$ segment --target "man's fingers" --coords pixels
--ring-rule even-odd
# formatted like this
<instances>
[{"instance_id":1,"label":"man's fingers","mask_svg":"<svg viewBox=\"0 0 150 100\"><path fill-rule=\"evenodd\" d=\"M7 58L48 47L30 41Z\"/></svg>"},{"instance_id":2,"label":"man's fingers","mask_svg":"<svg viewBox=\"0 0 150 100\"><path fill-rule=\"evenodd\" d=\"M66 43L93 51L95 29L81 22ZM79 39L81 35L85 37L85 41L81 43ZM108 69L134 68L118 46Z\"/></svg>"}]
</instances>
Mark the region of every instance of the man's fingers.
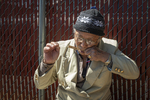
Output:
<instances>
[{"instance_id":1,"label":"man's fingers","mask_svg":"<svg viewBox=\"0 0 150 100\"><path fill-rule=\"evenodd\" d=\"M88 55L92 52L92 48L89 48L85 50L85 54Z\"/></svg>"},{"instance_id":2,"label":"man's fingers","mask_svg":"<svg viewBox=\"0 0 150 100\"><path fill-rule=\"evenodd\" d=\"M53 44L56 51L59 51L60 48L58 43L56 42L50 42Z\"/></svg>"},{"instance_id":3,"label":"man's fingers","mask_svg":"<svg viewBox=\"0 0 150 100\"><path fill-rule=\"evenodd\" d=\"M93 46L93 47L88 48L85 50L85 54L88 55L94 53L98 50L97 47Z\"/></svg>"},{"instance_id":4,"label":"man's fingers","mask_svg":"<svg viewBox=\"0 0 150 100\"><path fill-rule=\"evenodd\" d=\"M45 47L44 48L44 52L46 52L54 50L59 51L60 48L58 43L56 42L50 42L52 43L47 43Z\"/></svg>"},{"instance_id":5,"label":"man's fingers","mask_svg":"<svg viewBox=\"0 0 150 100\"><path fill-rule=\"evenodd\" d=\"M47 42L46 47L50 47L48 48L52 49L54 48L54 45L52 43L48 43Z\"/></svg>"},{"instance_id":6,"label":"man's fingers","mask_svg":"<svg viewBox=\"0 0 150 100\"><path fill-rule=\"evenodd\" d=\"M57 53L60 49L60 47L58 45L56 48Z\"/></svg>"},{"instance_id":7,"label":"man's fingers","mask_svg":"<svg viewBox=\"0 0 150 100\"><path fill-rule=\"evenodd\" d=\"M50 47L44 47L44 51L45 53L49 51L50 51Z\"/></svg>"},{"instance_id":8,"label":"man's fingers","mask_svg":"<svg viewBox=\"0 0 150 100\"><path fill-rule=\"evenodd\" d=\"M51 47L44 47L44 51L45 49L46 51L51 49L49 48Z\"/></svg>"},{"instance_id":9,"label":"man's fingers","mask_svg":"<svg viewBox=\"0 0 150 100\"><path fill-rule=\"evenodd\" d=\"M58 45L59 47L59 44L55 42L50 42L52 43L48 43L47 42L46 47L50 47L51 49L55 49Z\"/></svg>"},{"instance_id":10,"label":"man's fingers","mask_svg":"<svg viewBox=\"0 0 150 100\"><path fill-rule=\"evenodd\" d=\"M58 46L60 45L56 42L51 42L53 45L57 47Z\"/></svg>"}]
</instances>

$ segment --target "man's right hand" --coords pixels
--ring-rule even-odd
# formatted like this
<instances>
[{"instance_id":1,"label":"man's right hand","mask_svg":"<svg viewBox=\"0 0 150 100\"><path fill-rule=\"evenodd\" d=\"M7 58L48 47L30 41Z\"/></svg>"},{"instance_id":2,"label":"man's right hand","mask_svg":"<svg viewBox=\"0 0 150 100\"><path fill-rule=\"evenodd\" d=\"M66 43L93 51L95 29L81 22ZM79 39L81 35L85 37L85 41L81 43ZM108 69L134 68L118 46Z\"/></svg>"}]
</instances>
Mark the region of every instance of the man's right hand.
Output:
<instances>
[{"instance_id":1,"label":"man's right hand","mask_svg":"<svg viewBox=\"0 0 150 100\"><path fill-rule=\"evenodd\" d=\"M47 43L45 47L44 48L43 53L44 51L44 63L49 64L53 64L57 59L59 55L60 48L58 43L56 42L50 42L52 43Z\"/></svg>"}]
</instances>

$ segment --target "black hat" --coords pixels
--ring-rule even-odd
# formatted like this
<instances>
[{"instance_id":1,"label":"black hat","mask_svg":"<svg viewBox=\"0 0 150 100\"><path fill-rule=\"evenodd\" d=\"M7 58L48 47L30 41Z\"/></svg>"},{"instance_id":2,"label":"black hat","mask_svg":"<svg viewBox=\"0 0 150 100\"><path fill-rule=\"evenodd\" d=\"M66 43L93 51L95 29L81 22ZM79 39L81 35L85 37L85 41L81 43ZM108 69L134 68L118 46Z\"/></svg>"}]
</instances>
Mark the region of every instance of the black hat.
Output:
<instances>
[{"instance_id":1,"label":"black hat","mask_svg":"<svg viewBox=\"0 0 150 100\"><path fill-rule=\"evenodd\" d=\"M79 16L78 15L77 20L74 26L73 26L76 30L89 33L101 36L104 36L105 35L103 31L104 31L105 27L104 22L105 24L104 19L103 17L98 10L97 11L96 7L92 7L92 8L81 12Z\"/></svg>"}]
</instances>

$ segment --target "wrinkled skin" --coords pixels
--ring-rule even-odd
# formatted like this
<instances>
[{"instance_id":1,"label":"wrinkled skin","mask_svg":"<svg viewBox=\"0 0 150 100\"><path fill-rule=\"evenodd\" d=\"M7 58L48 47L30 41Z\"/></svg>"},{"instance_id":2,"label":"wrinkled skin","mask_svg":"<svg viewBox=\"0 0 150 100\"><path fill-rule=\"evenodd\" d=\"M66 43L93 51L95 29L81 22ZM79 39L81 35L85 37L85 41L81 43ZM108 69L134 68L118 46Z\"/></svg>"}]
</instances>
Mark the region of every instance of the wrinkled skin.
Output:
<instances>
[{"instance_id":1,"label":"wrinkled skin","mask_svg":"<svg viewBox=\"0 0 150 100\"><path fill-rule=\"evenodd\" d=\"M80 50L78 50L81 55L85 58L89 55L91 56L90 60L95 61L100 61L104 62L108 59L110 54L99 49L97 46L99 42L102 37L100 37L96 35L84 32L77 31L75 30L74 36L76 47ZM80 42L77 41L77 37L75 36L80 36L85 39L90 39L94 41L96 43L92 45L87 45L86 41Z\"/></svg>"}]
</instances>

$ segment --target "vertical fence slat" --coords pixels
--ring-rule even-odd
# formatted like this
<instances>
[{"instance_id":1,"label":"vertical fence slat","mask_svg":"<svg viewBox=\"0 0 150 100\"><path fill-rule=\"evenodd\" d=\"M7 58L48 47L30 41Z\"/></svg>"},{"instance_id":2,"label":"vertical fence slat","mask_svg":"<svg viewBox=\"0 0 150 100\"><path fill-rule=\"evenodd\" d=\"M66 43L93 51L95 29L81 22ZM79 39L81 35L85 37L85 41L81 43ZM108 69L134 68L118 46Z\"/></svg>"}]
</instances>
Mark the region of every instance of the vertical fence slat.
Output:
<instances>
[{"instance_id":1,"label":"vertical fence slat","mask_svg":"<svg viewBox=\"0 0 150 100\"><path fill-rule=\"evenodd\" d=\"M49 21L51 20L50 17L50 12L49 14L50 11L49 10L51 7L49 2L47 0L46 3L47 1L46 7L46 11L48 11L48 13L44 16L46 17L46 21L44 22L47 22L45 28L46 26L46 42L47 44L50 40L50 36L49 31L50 25ZM51 14L52 14L52 13L51 12Z\"/></svg>"},{"instance_id":2,"label":"vertical fence slat","mask_svg":"<svg viewBox=\"0 0 150 100\"><path fill-rule=\"evenodd\" d=\"M64 31L65 33L65 26L64 22L65 24L64 18L65 20L65 2L63 0L62 5L62 12L61 10L62 16L62 22L61 33L61 37L63 41L65 38Z\"/></svg>"},{"instance_id":3,"label":"vertical fence slat","mask_svg":"<svg viewBox=\"0 0 150 100\"><path fill-rule=\"evenodd\" d=\"M33 29L35 30L34 26L33 28L34 25L33 17L34 13L34 9L33 11L34 5L34 1L32 1L30 7L31 5L31 9L30 13L31 11L30 17L31 15L31 40L30 44L31 48L30 46L31 50L31 55L30 53L31 57L30 60L31 58L30 65L29 67L28 65L29 72L30 70L29 76L30 85L29 83L30 96L29 94L30 97L30 100L32 100L32 97L34 97L33 93L32 95L33 90L32 85L32 70L34 70L33 65L34 67L34 63L32 63L34 60L34 34Z\"/></svg>"},{"instance_id":4,"label":"vertical fence slat","mask_svg":"<svg viewBox=\"0 0 150 100\"><path fill-rule=\"evenodd\" d=\"M112 32L113 20L113 1L112 0L110 1L109 10L109 26L108 30L109 30L107 34L108 36L108 38L112 39L113 36L112 35L113 33Z\"/></svg>"},{"instance_id":5,"label":"vertical fence slat","mask_svg":"<svg viewBox=\"0 0 150 100\"><path fill-rule=\"evenodd\" d=\"M56 41L56 36L57 36L55 32L56 32L57 28L56 30L57 25L56 21L57 23L57 17L56 16L57 12L56 7L56 1L54 1L54 18L53 16L54 20L54 25L53 30L54 28L54 34L53 32L54 36L54 40Z\"/></svg>"},{"instance_id":6,"label":"vertical fence slat","mask_svg":"<svg viewBox=\"0 0 150 100\"><path fill-rule=\"evenodd\" d=\"M16 28L16 61L15 70L14 77L15 83L14 81L15 87L13 87L17 90L15 90L14 99L17 98L18 88L17 81L18 83L18 76L17 78L18 72L17 71L19 67L19 43L20 45L19 40L19 33L20 35L19 30L19 21L18 23L19 17L19 9L20 11L19 7L19 3L17 1L16 8L16 12L18 13L15 13L16 19L16 26L15 24ZM17 70L16 68L17 65ZM19 85L20 85L20 84L19 83Z\"/></svg>"},{"instance_id":7,"label":"vertical fence slat","mask_svg":"<svg viewBox=\"0 0 150 100\"><path fill-rule=\"evenodd\" d=\"M2 39L2 60L3 64L2 62L3 69L2 73L3 71L3 87L5 87L3 89L4 93L3 91L4 95L3 93L4 96L1 98L6 98L6 93L5 95L6 91L6 84L5 85L4 83L6 83L6 72L5 73L6 68L5 63L6 65L5 60L5 35L7 22L6 21L6 13L4 13L3 16L3 20L1 21L5 24L4 25L2 28L2 34L3 32ZM4 8L6 8L7 3L8 2L4 1ZM5 9L2 10L6 11L8 9L3 10Z\"/></svg>"},{"instance_id":8,"label":"vertical fence slat","mask_svg":"<svg viewBox=\"0 0 150 100\"><path fill-rule=\"evenodd\" d=\"M36 19L38 18L34 18L34 17L36 13L34 15L35 9L36 9L38 8L34 6L35 4L34 0L33 2L32 0L31 9L31 14L32 12L31 19L31 25L32 23L31 30L31 35L32 33L31 42L32 46L31 49L31 53L32 57L31 60L31 64L32 68L31 72L30 76L31 75L29 80L31 81L30 88L31 91L30 96L30 100L32 100L35 95L36 94L32 94L36 92L33 90L36 90L32 87L35 86L31 84L34 84L32 80L34 67L35 63L34 65L34 41L35 43L34 38L34 33L35 35L34 30L36 30L35 25L35 21L34 23L35 19ZM36 32L36 34L37 34L37 33ZM29 67L29 69L30 69L30 68Z\"/></svg>"},{"instance_id":9,"label":"vertical fence slat","mask_svg":"<svg viewBox=\"0 0 150 100\"><path fill-rule=\"evenodd\" d=\"M73 23L74 25L77 19L78 13L77 11L78 7L77 4L78 6L78 1L76 0L74 2L74 21Z\"/></svg>"},{"instance_id":10,"label":"vertical fence slat","mask_svg":"<svg viewBox=\"0 0 150 100\"><path fill-rule=\"evenodd\" d=\"M30 28L31 24L30 25L31 21L31 17L28 15L31 14L30 9L31 11L31 6L29 5L29 1L31 0L27 0L27 6L26 10L27 14L27 24L26 33L27 35L26 46L27 44L26 48L26 52L27 58L26 56L27 60L27 63L25 65L25 71L26 69L25 74L25 85L26 93L25 98L27 98L29 100L30 99L28 93L30 93L29 87L28 83L29 85L30 81L28 81L28 79L30 76L29 72L30 73L29 71L30 67L29 68L30 64L30 56L31 58L30 52L31 52L30 48L31 44L30 43L31 39L30 36L31 36L30 32Z\"/></svg>"},{"instance_id":11,"label":"vertical fence slat","mask_svg":"<svg viewBox=\"0 0 150 100\"><path fill-rule=\"evenodd\" d=\"M121 0L119 0L119 13L118 26L118 40L117 38L119 45L119 49L122 50L122 25L123 27L122 19L122 15L123 1ZM122 77L120 76L118 76L118 91L117 96L120 96L117 98L121 97L122 93L122 85L121 87L122 81Z\"/></svg>"},{"instance_id":12,"label":"vertical fence slat","mask_svg":"<svg viewBox=\"0 0 150 100\"><path fill-rule=\"evenodd\" d=\"M24 14L23 15L23 49L22 47L23 53L23 59L22 57L23 61L22 60L23 64L22 69L21 67L23 77L21 77L22 79L21 84L22 82L22 92L20 96L23 96L21 97L25 98L26 93L25 84L26 79L25 81L26 68L27 58L26 57L26 13L25 12L26 12L26 7L25 6L27 2L25 1L27 0L23 0L24 4L23 5L23 11L24 12L22 13L25 13L25 14Z\"/></svg>"},{"instance_id":13,"label":"vertical fence slat","mask_svg":"<svg viewBox=\"0 0 150 100\"><path fill-rule=\"evenodd\" d=\"M113 19L113 1L111 0L110 2L109 9L110 7L109 12L110 15L109 20L109 29L108 34L110 39L111 38L112 40L112 33ZM113 92L114 88L114 86L113 82L114 82L113 80L111 87L111 94ZM97 6L98 6L98 5L97 4Z\"/></svg>"},{"instance_id":14,"label":"vertical fence slat","mask_svg":"<svg viewBox=\"0 0 150 100\"><path fill-rule=\"evenodd\" d=\"M123 6L124 7L123 10L124 8L123 15L124 13L123 18L123 39L122 43L123 49L122 51L126 54L127 53L126 50L126 44L127 44L126 40L127 34L126 35L127 31L126 32L127 28L127 1L124 1Z\"/></svg>"},{"instance_id":15,"label":"vertical fence slat","mask_svg":"<svg viewBox=\"0 0 150 100\"><path fill-rule=\"evenodd\" d=\"M146 33L147 29L146 31L147 24L146 19L147 21L147 1L143 2L143 25L142 23L143 28L141 28L142 30L142 41L141 39L142 44L141 42L142 45L141 56L142 54L141 59L141 67L145 69L144 75L145 77L144 78L145 80L143 80L143 75L142 78L143 83L145 81L145 82L144 85L145 83L144 87L145 85L144 89L145 87L144 95L145 99L148 99L148 90L147 92L148 88L148 78L146 68L146 59L147 61L146 55L147 57L146 52L146 44L147 46L146 39ZM140 56L140 55L141 54L137 55Z\"/></svg>"},{"instance_id":16,"label":"vertical fence slat","mask_svg":"<svg viewBox=\"0 0 150 100\"><path fill-rule=\"evenodd\" d=\"M150 87L150 28L148 28L147 37L147 47L148 45L147 50L147 59L146 63L147 67L146 65L147 70L148 82L148 87L147 85L148 89L148 98L150 98L150 89L149 91ZM148 8L148 26L150 26L150 8ZM150 1L148 1L148 7L150 7Z\"/></svg>"},{"instance_id":17,"label":"vertical fence slat","mask_svg":"<svg viewBox=\"0 0 150 100\"><path fill-rule=\"evenodd\" d=\"M50 35L48 31L49 31L50 25L49 21L50 19L49 14L50 16L49 11L49 6L50 6L48 1L47 0L44 2L48 3L46 5L46 11L47 11L49 12L45 15L46 19L45 23L46 22L45 24L46 26L45 25L46 30L45 35L46 33L46 43L48 43L50 39L49 40L50 36ZM47 97L51 94L48 94L48 89L45 89L45 98L49 98Z\"/></svg>"},{"instance_id":18,"label":"vertical fence slat","mask_svg":"<svg viewBox=\"0 0 150 100\"><path fill-rule=\"evenodd\" d=\"M82 0L79 0L78 5L79 5L78 8L78 12L79 14L82 10Z\"/></svg>"},{"instance_id":19,"label":"vertical fence slat","mask_svg":"<svg viewBox=\"0 0 150 100\"><path fill-rule=\"evenodd\" d=\"M34 66L34 70L32 70L32 74L34 74L35 68L36 70L36 66L38 66L38 29L39 21L38 23L39 19L39 15L38 17L37 14L39 10L37 9L39 9L37 0L34 0L34 5L35 3L34 9L35 13L34 26L35 30L34 31L34 63L33 61ZM35 89L35 85L32 86L34 86L33 91L34 99L38 100L37 99L38 93L36 87ZM34 75L32 75L32 76L33 76ZM34 84L34 83L33 82L33 84ZM37 92L37 93L36 94L36 92Z\"/></svg>"},{"instance_id":20,"label":"vertical fence slat","mask_svg":"<svg viewBox=\"0 0 150 100\"><path fill-rule=\"evenodd\" d=\"M20 62L20 58L21 60L23 58L23 54L22 47L23 47L22 40L21 41L23 34L22 27L23 29L22 24L22 20L23 22L22 17L23 10L22 7L23 9L22 4L22 0L19 2L19 9L20 7L19 12L19 20L20 18L19 25L19 30L20 28L19 35L19 41L20 39L19 43L20 41L19 48L20 53L19 51L20 55L18 57L19 59L18 58L19 63L17 71L17 76L19 76L18 79L18 91L17 96L21 93L22 84L21 86L20 82L21 84L21 76L22 76L21 72L20 72L23 65L23 62ZM21 99L21 96L19 96L19 100ZM18 97L16 97L16 98L17 98Z\"/></svg>"},{"instance_id":21,"label":"vertical fence slat","mask_svg":"<svg viewBox=\"0 0 150 100\"><path fill-rule=\"evenodd\" d=\"M1 55L0 59L1 57L0 62L0 91L1 95L0 93L0 98L3 98L4 92L4 90L3 85L4 85L3 82L5 81L3 81L5 77L4 76L4 66L2 65L4 65L3 61L4 63L3 56L3 45L2 47L4 40L4 24L5 26L4 17L5 17L4 14L4 9L5 5L4 7L5 3L3 0L0 2L2 2L1 6L1 10L0 14L2 19L2 24L0 25L1 27L0 33L1 31L0 40L1 38L0 45L0 55Z\"/></svg>"},{"instance_id":22,"label":"vertical fence slat","mask_svg":"<svg viewBox=\"0 0 150 100\"><path fill-rule=\"evenodd\" d=\"M12 75L11 73L12 77L11 76L12 84L12 91L11 95L12 93L11 97L12 95L12 100L16 100L15 99L17 96L17 80L16 82L17 78L16 75L17 73L16 68L18 68L17 63L17 56L19 55L16 55L20 53L18 53L19 51L18 45L16 48L16 44L17 46L19 42L18 34L18 4L14 5L16 2L14 2L12 9L13 7L13 28L12 26L13 31L12 29L13 35L13 42L14 40L13 47L13 59L14 57L13 62L14 62L13 65L13 70L14 68ZM16 11L17 13L15 13ZM15 91L13 90L15 89ZM14 91L14 94L13 92Z\"/></svg>"},{"instance_id":23,"label":"vertical fence slat","mask_svg":"<svg viewBox=\"0 0 150 100\"><path fill-rule=\"evenodd\" d=\"M30 57L29 59L28 56L29 54L30 56L29 46L28 48L30 39L29 36L30 38L29 34L30 36L29 30L30 29L28 29L30 25L29 22L30 18L29 20L29 1L27 0L26 3L25 11L27 12L25 17L26 23L25 33L26 35L24 39L26 39L24 41L25 47L24 54L25 54L24 69L24 76L25 74L24 80L25 84L24 88L25 92L25 98L29 99L28 96L28 90L29 92L28 85L27 86L28 83L28 78L27 80L28 70L28 66Z\"/></svg>"},{"instance_id":24,"label":"vertical fence slat","mask_svg":"<svg viewBox=\"0 0 150 100\"><path fill-rule=\"evenodd\" d=\"M83 11L86 10L86 0L82 0L83 4Z\"/></svg>"},{"instance_id":25,"label":"vertical fence slat","mask_svg":"<svg viewBox=\"0 0 150 100\"><path fill-rule=\"evenodd\" d=\"M52 40L53 34L53 18L54 8L52 0L50 0L50 14L49 12L50 18L50 29L48 32L49 33L50 30L50 39L51 40Z\"/></svg>"},{"instance_id":26,"label":"vertical fence slat","mask_svg":"<svg viewBox=\"0 0 150 100\"><path fill-rule=\"evenodd\" d=\"M13 74L12 73L13 77L12 75L13 85L13 90L16 89L13 95L14 98L14 96L17 97L16 93L17 95L17 80L16 76L17 72L16 70L18 69L17 61L17 57L19 53L18 54L19 50L18 43L19 43L18 32L18 3L14 2L13 8L15 8L13 11L13 17L14 15L13 24L14 24L13 27L13 36L14 34L13 39L14 41L13 46L13 50L14 50L13 54L14 52L13 57L14 55L13 59L14 57L13 62L14 62L13 67L14 67ZM16 98L12 99L14 100Z\"/></svg>"},{"instance_id":27,"label":"vertical fence slat","mask_svg":"<svg viewBox=\"0 0 150 100\"><path fill-rule=\"evenodd\" d=\"M113 32L113 37L116 41L117 39L117 1L118 0L114 1L113 6L114 4L114 24L113 27L114 25ZM113 84L115 90L114 91L113 96L113 100L116 100L117 98L117 90L116 92L117 86L117 75L115 74L111 75L113 76L113 82L114 86Z\"/></svg>"},{"instance_id":28,"label":"vertical fence slat","mask_svg":"<svg viewBox=\"0 0 150 100\"><path fill-rule=\"evenodd\" d=\"M118 15L119 13L118 20L118 38L117 38L119 45L119 49L122 50L121 46L122 40L121 42L122 36L122 0L119 1L119 2Z\"/></svg>"},{"instance_id":29,"label":"vertical fence slat","mask_svg":"<svg viewBox=\"0 0 150 100\"><path fill-rule=\"evenodd\" d=\"M56 2L57 5L56 6L56 13L57 11L56 16L56 30L55 35L56 33L56 39L57 41L60 40L61 35L60 30L60 24L61 26L60 19L61 19L60 16L60 8L61 10L60 5L60 1Z\"/></svg>"},{"instance_id":30,"label":"vertical fence slat","mask_svg":"<svg viewBox=\"0 0 150 100\"><path fill-rule=\"evenodd\" d=\"M96 5L95 4L95 1L94 3L95 0L92 0L92 6Z\"/></svg>"},{"instance_id":31,"label":"vertical fence slat","mask_svg":"<svg viewBox=\"0 0 150 100\"><path fill-rule=\"evenodd\" d=\"M4 11L3 7L4 9L4 4L3 0L0 2L2 2L1 7L1 12L0 12L2 24L0 26L0 41L1 39L0 44L0 56L1 54L0 61L0 98L2 98L3 94L3 75L2 77L3 74L3 70L2 72L3 67L2 64L3 66L2 62L3 64L2 53L2 38L4 31Z\"/></svg>"},{"instance_id":32,"label":"vertical fence slat","mask_svg":"<svg viewBox=\"0 0 150 100\"><path fill-rule=\"evenodd\" d=\"M50 16L52 15L52 7L50 3L48 3L46 7L46 9L49 13L48 12L47 16L45 15L47 19L46 32L46 43L49 43L51 39L49 38L51 38L51 34L48 32L51 32L51 20L52 20ZM48 2L47 0L46 2Z\"/></svg>"},{"instance_id":33,"label":"vertical fence slat","mask_svg":"<svg viewBox=\"0 0 150 100\"><path fill-rule=\"evenodd\" d=\"M5 50L6 50L5 53L6 61L5 59L6 64L6 68L7 78L7 84L6 82L7 88L7 100L10 96L12 87L11 89L10 85L12 81L11 78L10 74L11 75L12 74L13 64L13 48L12 50L13 46L13 43L15 43L11 41L13 41L12 26L13 23L12 22L13 19L10 18L13 17L12 12L12 6L14 2L13 1L11 5L8 3L11 3L11 0L10 0L6 3L10 5L7 6L8 9L7 10L6 17L9 16L9 20L6 21L8 26L10 26L9 29L6 25L7 30L6 28L7 31L5 33L6 38L5 41L5 47L6 45ZM8 56L8 49L10 50L10 55L12 56ZM9 38L9 45L8 42L7 36L11 36ZM10 58L10 66L8 60L6 59ZM9 49L8 47L9 47L11 48ZM9 69L10 67L10 71Z\"/></svg>"},{"instance_id":34,"label":"vertical fence slat","mask_svg":"<svg viewBox=\"0 0 150 100\"><path fill-rule=\"evenodd\" d=\"M104 29L105 37L107 35L108 31L108 1L106 1L105 4L105 18L104 16L105 20L105 31Z\"/></svg>"},{"instance_id":35,"label":"vertical fence slat","mask_svg":"<svg viewBox=\"0 0 150 100\"><path fill-rule=\"evenodd\" d=\"M96 8L99 10L100 7L99 0L96 0ZM89 1L90 1L91 0L89 0ZM111 2L111 1L110 0L110 2Z\"/></svg>"},{"instance_id":36,"label":"vertical fence slat","mask_svg":"<svg viewBox=\"0 0 150 100\"><path fill-rule=\"evenodd\" d=\"M100 5L100 12L103 16L104 11L103 13L104 9L104 2L105 1L101 0ZM106 23L105 22L105 24L106 24Z\"/></svg>"},{"instance_id":37,"label":"vertical fence slat","mask_svg":"<svg viewBox=\"0 0 150 100\"><path fill-rule=\"evenodd\" d=\"M87 0L87 4L85 5L87 5L87 9L90 9L90 2L91 4L90 0ZM75 7L77 7L76 5ZM97 7L97 9L98 9L98 8Z\"/></svg>"},{"instance_id":38,"label":"vertical fence slat","mask_svg":"<svg viewBox=\"0 0 150 100\"><path fill-rule=\"evenodd\" d=\"M6 30L7 30L6 27L7 26L7 22L6 22L7 16L6 16L6 13L4 13L4 19L3 18L4 26L2 30L3 30L2 32L3 32L3 35L2 35L2 54L3 56L2 57L3 64L2 65L3 65L3 87L4 87L4 90L3 91L4 91L4 94L3 94L4 95L3 98L7 98L6 94L5 93L6 93L6 82L7 80L6 80L6 72L5 71L6 70L6 65L5 65L6 64L5 61L7 60L5 59L5 38L7 37L5 36ZM4 2L5 5L4 5L4 8L7 8L7 2L6 1ZM7 11L7 9L5 9L5 11ZM3 10L4 10L4 9ZM5 84L4 84L5 83Z\"/></svg>"},{"instance_id":39,"label":"vertical fence slat","mask_svg":"<svg viewBox=\"0 0 150 100\"><path fill-rule=\"evenodd\" d=\"M66 29L65 33L66 35L65 40L68 39L69 35L68 26L69 28L68 22L69 24L69 0L66 0L66 8L65 6L66 14L66 26L65 31Z\"/></svg>"},{"instance_id":40,"label":"vertical fence slat","mask_svg":"<svg viewBox=\"0 0 150 100\"><path fill-rule=\"evenodd\" d=\"M74 31L72 31L74 22L73 24L73 2L74 1L70 0L70 19L69 32L69 38L72 39L73 38L73 34L71 33Z\"/></svg>"},{"instance_id":41,"label":"vertical fence slat","mask_svg":"<svg viewBox=\"0 0 150 100\"><path fill-rule=\"evenodd\" d=\"M135 31L137 34L136 38L138 39L134 42L132 43L134 43L133 45L135 46L132 48L137 47L136 51L137 49L136 55L134 52L133 54L137 56L138 56L136 59L136 62L139 67L140 67L141 75L140 80L139 78L140 82L139 80L140 84L140 90L139 88L140 92L140 94L141 96L144 88L145 90L144 86L146 85L142 85L143 83L143 78L145 81L145 73L144 75L145 71L145 67L142 67L141 64L141 56L140 56L137 55L142 55L140 54L142 49L141 48L141 39L142 33L141 32L142 22L142 18L141 20L142 16L142 1L139 1L138 4L138 23L137 32ZM139 98L140 98L140 96L136 96ZM134 56L133 60L135 58ZM145 100L144 97L143 100ZM137 40L137 43L135 43L136 42ZM135 35L134 33L133 35Z\"/></svg>"},{"instance_id":42,"label":"vertical fence slat","mask_svg":"<svg viewBox=\"0 0 150 100\"><path fill-rule=\"evenodd\" d=\"M57 15L55 15L58 13L56 8L57 8L56 1L54 1L54 35L55 33L54 41L57 41L57 32L56 34L57 30ZM55 94L56 96L55 92L55 88L54 84L56 83L52 84L52 87L53 99L55 99ZM57 13L56 13L56 12L57 12Z\"/></svg>"},{"instance_id":43,"label":"vertical fence slat","mask_svg":"<svg viewBox=\"0 0 150 100\"><path fill-rule=\"evenodd\" d=\"M127 37L126 39L127 35L126 37L127 33L126 35L127 31L127 1L126 2L125 0L123 4L124 10L123 14L124 12L123 19L123 38L122 45L124 50L122 50L126 55L127 53L127 49L126 47L127 41L126 42ZM125 79L123 79L123 92L122 96L123 94L122 99L126 99L124 100L128 99L126 97L126 84L127 80Z\"/></svg>"},{"instance_id":44,"label":"vertical fence slat","mask_svg":"<svg viewBox=\"0 0 150 100\"><path fill-rule=\"evenodd\" d=\"M137 21L136 23L137 15L137 1L134 1L133 6L133 23L132 27L133 25L132 37L133 41L132 39L132 54L131 55L133 60L136 60L136 50L138 50L138 48L136 49L135 50L136 46L136 42L137 38L136 40L136 35L137 31L136 33L137 27L136 28L137 24ZM135 83L136 85L135 80L131 80L130 82L131 82L130 86L131 84L130 88L131 86L131 99L135 100L133 99L135 99Z\"/></svg>"},{"instance_id":45,"label":"vertical fence slat","mask_svg":"<svg viewBox=\"0 0 150 100\"><path fill-rule=\"evenodd\" d=\"M128 13L129 11L128 18L128 39L127 43L128 41L127 50L128 48L127 53L128 55L131 59L131 55L129 55L131 52L132 48L131 44L132 34L131 30L132 28L132 1L130 0L129 2ZM127 84L128 85L127 88L126 92L127 90L127 95L126 95L128 99L131 95L131 90L130 83L130 79ZM128 88L129 88L129 89L128 90Z\"/></svg>"},{"instance_id":46,"label":"vertical fence slat","mask_svg":"<svg viewBox=\"0 0 150 100\"><path fill-rule=\"evenodd\" d=\"M118 4L117 6L117 1L118 0L114 1L114 27L113 31L114 35L113 33L113 39L117 40L117 8Z\"/></svg>"}]
</instances>

